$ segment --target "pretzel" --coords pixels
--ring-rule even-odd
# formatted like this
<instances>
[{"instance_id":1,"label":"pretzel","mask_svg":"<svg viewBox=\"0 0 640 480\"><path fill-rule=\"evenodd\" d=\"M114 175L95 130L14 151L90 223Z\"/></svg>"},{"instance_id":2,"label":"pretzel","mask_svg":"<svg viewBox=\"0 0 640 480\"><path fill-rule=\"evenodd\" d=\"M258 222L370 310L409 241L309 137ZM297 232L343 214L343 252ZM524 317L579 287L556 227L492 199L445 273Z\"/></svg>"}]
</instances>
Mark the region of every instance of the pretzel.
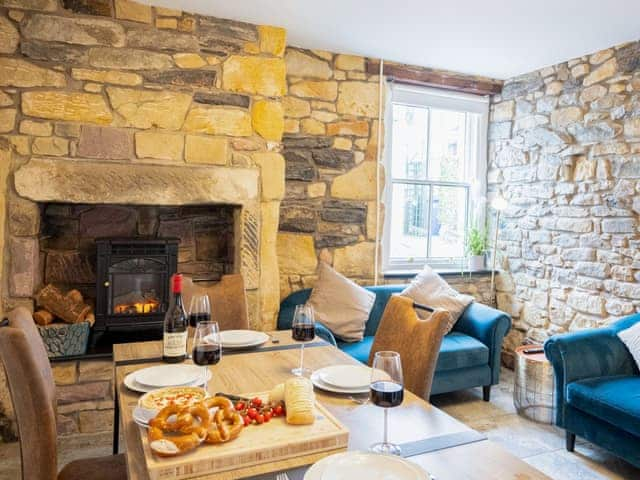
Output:
<instances>
[{"instance_id":1,"label":"pretzel","mask_svg":"<svg viewBox=\"0 0 640 480\"><path fill-rule=\"evenodd\" d=\"M205 405L201 403L190 407L181 407L172 403L161 410L155 418L150 421L148 435L150 449L159 456L175 456L192 450L199 446L208 435L208 430L210 426L211 417ZM172 422L167 421L172 415L176 415L176 420Z\"/></svg>"},{"instance_id":2,"label":"pretzel","mask_svg":"<svg viewBox=\"0 0 640 480\"><path fill-rule=\"evenodd\" d=\"M215 397L206 399L203 403L209 408L219 407L214 415L213 420L208 427L205 443L212 444L224 443L234 439L239 435L244 425L243 417L235 410L231 401L225 397Z\"/></svg>"}]
</instances>

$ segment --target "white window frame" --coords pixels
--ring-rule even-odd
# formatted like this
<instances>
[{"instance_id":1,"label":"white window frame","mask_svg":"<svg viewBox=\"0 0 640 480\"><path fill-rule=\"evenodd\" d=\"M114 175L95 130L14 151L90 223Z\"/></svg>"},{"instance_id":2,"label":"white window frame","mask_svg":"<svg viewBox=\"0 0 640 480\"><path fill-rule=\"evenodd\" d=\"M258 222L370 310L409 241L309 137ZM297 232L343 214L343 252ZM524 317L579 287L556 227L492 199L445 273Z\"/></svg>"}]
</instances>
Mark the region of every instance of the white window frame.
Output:
<instances>
[{"instance_id":1,"label":"white window frame","mask_svg":"<svg viewBox=\"0 0 640 480\"><path fill-rule=\"evenodd\" d=\"M468 178L473 180L466 182L457 182L426 180L408 180L397 179L397 183L408 183L430 186L429 204L434 186L464 186L468 189L466 210L465 243L470 225L473 207L477 210L473 221L482 226L485 220L484 208L476 208L485 202L487 187L487 146L489 107L489 97L455 92L411 85L389 82L386 94L385 116L384 123L387 127L385 131L385 143L384 166L386 174L384 193L385 216L384 220L382 246L383 262L383 274L404 273L412 273L421 270L426 263L436 269L460 269L464 264L464 258L439 259L424 257L408 259L390 259L392 197L394 180L392 176L392 168L393 104L399 104L479 114L478 128L468 129L472 133L466 139L468 146L475 140L477 147L474 158L466 166L469 170ZM430 214L427 221L430 226ZM427 210L431 213L431 205Z\"/></svg>"}]
</instances>

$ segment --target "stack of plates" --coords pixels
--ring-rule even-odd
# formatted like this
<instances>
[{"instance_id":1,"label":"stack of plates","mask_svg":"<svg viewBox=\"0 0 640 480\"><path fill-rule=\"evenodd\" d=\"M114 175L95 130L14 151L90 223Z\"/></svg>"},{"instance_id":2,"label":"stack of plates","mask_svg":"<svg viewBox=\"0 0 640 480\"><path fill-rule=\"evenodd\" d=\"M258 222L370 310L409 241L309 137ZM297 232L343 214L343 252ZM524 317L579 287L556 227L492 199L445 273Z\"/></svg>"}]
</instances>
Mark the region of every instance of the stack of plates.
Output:
<instances>
[{"instance_id":1,"label":"stack of plates","mask_svg":"<svg viewBox=\"0 0 640 480\"><path fill-rule=\"evenodd\" d=\"M124 382L125 386L131 390L142 393L146 393L159 388L174 386L199 386L204 383L203 374L203 368L195 365L187 364L180 364L178 365L167 365L155 366L139 370L131 373L125 377ZM211 372L207 370L207 382L211 377Z\"/></svg>"},{"instance_id":2,"label":"stack of plates","mask_svg":"<svg viewBox=\"0 0 640 480\"><path fill-rule=\"evenodd\" d=\"M432 478L427 472L417 465L400 457L353 451L328 456L311 466L304 476L304 480L350 480L358 478L365 478L369 480L428 480Z\"/></svg>"},{"instance_id":3,"label":"stack of plates","mask_svg":"<svg viewBox=\"0 0 640 480\"><path fill-rule=\"evenodd\" d=\"M268 341L270 337L264 332L249 330L225 330L220 333L223 349L237 349L254 348L262 345Z\"/></svg>"},{"instance_id":4,"label":"stack of plates","mask_svg":"<svg viewBox=\"0 0 640 480\"><path fill-rule=\"evenodd\" d=\"M311 380L314 385L320 389L336 393L351 394L367 393L369 389L371 377L371 370L369 367L357 365L337 365L323 368L313 372L311 376Z\"/></svg>"}]
</instances>

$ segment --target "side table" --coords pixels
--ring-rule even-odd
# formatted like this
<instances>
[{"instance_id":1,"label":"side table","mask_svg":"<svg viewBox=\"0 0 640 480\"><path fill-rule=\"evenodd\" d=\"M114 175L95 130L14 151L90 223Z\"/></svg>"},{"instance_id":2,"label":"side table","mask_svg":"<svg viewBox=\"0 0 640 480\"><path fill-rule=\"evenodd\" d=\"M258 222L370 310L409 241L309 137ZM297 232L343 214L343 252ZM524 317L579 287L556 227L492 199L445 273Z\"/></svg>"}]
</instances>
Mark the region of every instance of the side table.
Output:
<instances>
[{"instance_id":1,"label":"side table","mask_svg":"<svg viewBox=\"0 0 640 480\"><path fill-rule=\"evenodd\" d=\"M538 345L523 345L515 349L515 357L514 376L515 380L513 398L517 413L536 422L545 423L553 423L555 415L554 386L554 376L552 367L543 353L529 354L524 351L542 347Z\"/></svg>"}]
</instances>

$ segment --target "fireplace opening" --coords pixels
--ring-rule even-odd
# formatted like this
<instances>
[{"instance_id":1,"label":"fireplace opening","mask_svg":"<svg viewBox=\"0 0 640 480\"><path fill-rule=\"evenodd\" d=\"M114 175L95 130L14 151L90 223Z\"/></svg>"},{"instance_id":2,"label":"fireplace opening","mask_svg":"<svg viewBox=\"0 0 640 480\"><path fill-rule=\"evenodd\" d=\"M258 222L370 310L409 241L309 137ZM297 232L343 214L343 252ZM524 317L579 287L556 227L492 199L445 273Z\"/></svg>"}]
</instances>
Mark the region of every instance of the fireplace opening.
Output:
<instances>
[{"instance_id":1,"label":"fireplace opening","mask_svg":"<svg viewBox=\"0 0 640 480\"><path fill-rule=\"evenodd\" d=\"M95 323L91 333L90 344L160 339L162 332L162 323L169 299L169 277L176 272L189 276L197 283L210 284L219 281L224 274L236 273L238 266L236 260L236 231L240 215L240 207L229 205L145 206L104 204L100 205L51 203L41 205L40 233L39 237L40 289L50 283L63 291L78 290L95 315Z\"/></svg>"},{"instance_id":2,"label":"fireplace opening","mask_svg":"<svg viewBox=\"0 0 640 480\"><path fill-rule=\"evenodd\" d=\"M145 238L105 238L96 240L97 254L96 294L94 331L98 333L112 328L160 327L169 302L169 279L177 270L177 259L180 240L176 238L149 239Z\"/></svg>"}]
</instances>

